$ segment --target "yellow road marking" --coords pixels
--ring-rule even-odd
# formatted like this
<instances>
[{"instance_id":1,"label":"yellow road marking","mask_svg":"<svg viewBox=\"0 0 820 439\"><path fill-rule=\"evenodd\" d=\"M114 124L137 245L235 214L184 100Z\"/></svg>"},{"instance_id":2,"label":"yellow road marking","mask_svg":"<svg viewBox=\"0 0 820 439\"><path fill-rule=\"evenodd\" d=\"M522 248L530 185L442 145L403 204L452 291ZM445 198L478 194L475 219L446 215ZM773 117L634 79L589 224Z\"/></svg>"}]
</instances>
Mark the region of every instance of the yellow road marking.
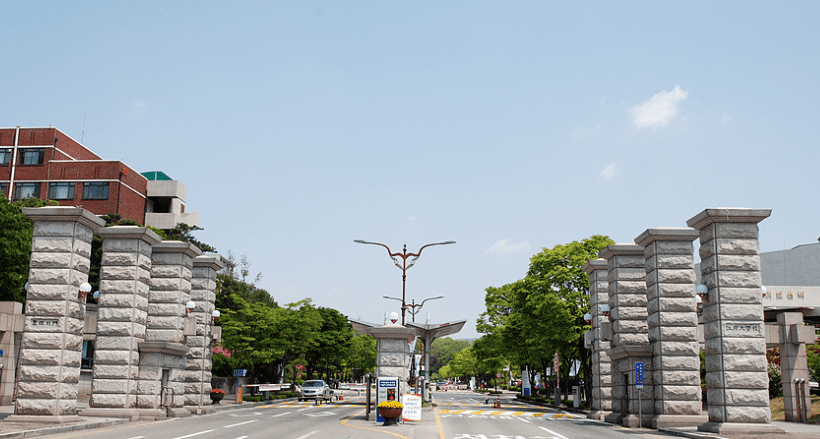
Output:
<instances>
[{"instance_id":1,"label":"yellow road marking","mask_svg":"<svg viewBox=\"0 0 820 439\"><path fill-rule=\"evenodd\" d=\"M498 411L489 413L491 415L500 415L504 413L504 412L501 411Z\"/></svg>"},{"instance_id":2,"label":"yellow road marking","mask_svg":"<svg viewBox=\"0 0 820 439\"><path fill-rule=\"evenodd\" d=\"M472 414L479 415L484 413L486 411L482 410L480 410L472 412Z\"/></svg>"},{"instance_id":3,"label":"yellow road marking","mask_svg":"<svg viewBox=\"0 0 820 439\"><path fill-rule=\"evenodd\" d=\"M533 414L533 417L541 417L545 414L543 413L537 413Z\"/></svg>"},{"instance_id":4,"label":"yellow road marking","mask_svg":"<svg viewBox=\"0 0 820 439\"><path fill-rule=\"evenodd\" d=\"M404 439L411 439L409 438L393 432L367 427L354 425L350 425L346 422L355 416L356 416L364 412L356 413L345 419L339 423L344 426L363 429L387 434L395 436Z\"/></svg>"},{"instance_id":5,"label":"yellow road marking","mask_svg":"<svg viewBox=\"0 0 820 439\"><path fill-rule=\"evenodd\" d=\"M510 415L514 416L520 416L525 412L515 412Z\"/></svg>"},{"instance_id":6,"label":"yellow road marking","mask_svg":"<svg viewBox=\"0 0 820 439\"><path fill-rule=\"evenodd\" d=\"M439 434L439 439L446 439L446 438L443 431L443 426L442 426L437 407L434 407L434 412L436 420L437 427Z\"/></svg>"}]
</instances>

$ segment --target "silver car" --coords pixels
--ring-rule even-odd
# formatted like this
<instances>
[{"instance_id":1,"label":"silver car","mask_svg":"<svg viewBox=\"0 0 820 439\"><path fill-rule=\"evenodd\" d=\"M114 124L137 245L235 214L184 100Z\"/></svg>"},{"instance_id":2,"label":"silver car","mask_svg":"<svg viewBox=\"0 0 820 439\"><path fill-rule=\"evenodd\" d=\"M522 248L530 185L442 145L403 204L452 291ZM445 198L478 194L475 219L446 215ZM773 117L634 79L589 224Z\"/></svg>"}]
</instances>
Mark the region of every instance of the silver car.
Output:
<instances>
[{"instance_id":1,"label":"silver car","mask_svg":"<svg viewBox=\"0 0 820 439\"><path fill-rule=\"evenodd\" d=\"M309 400L321 399L330 402L332 395L332 393L328 384L322 380L310 380L304 382L299 392L298 400L301 401L304 399Z\"/></svg>"}]
</instances>

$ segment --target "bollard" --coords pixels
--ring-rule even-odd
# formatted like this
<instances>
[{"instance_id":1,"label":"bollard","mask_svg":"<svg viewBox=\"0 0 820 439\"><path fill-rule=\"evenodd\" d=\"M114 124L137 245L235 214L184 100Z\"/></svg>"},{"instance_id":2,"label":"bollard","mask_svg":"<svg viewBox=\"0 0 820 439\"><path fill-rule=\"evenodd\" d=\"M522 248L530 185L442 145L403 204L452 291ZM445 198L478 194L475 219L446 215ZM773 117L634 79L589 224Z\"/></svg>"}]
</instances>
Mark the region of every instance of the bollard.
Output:
<instances>
[{"instance_id":1,"label":"bollard","mask_svg":"<svg viewBox=\"0 0 820 439\"><path fill-rule=\"evenodd\" d=\"M495 408L501 408L501 405L500 394L497 399L495 404Z\"/></svg>"}]
</instances>

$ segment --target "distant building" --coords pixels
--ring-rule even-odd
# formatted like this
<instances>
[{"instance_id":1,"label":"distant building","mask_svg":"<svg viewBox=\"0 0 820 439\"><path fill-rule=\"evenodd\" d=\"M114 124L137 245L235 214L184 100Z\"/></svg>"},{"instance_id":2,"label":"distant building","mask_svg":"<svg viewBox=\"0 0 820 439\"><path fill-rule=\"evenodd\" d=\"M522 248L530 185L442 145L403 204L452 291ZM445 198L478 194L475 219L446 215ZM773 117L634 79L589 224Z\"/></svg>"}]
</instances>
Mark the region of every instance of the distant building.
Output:
<instances>
[{"instance_id":1,"label":"distant building","mask_svg":"<svg viewBox=\"0 0 820 439\"><path fill-rule=\"evenodd\" d=\"M98 215L117 214L142 224L168 230L180 223L199 226L199 212L185 213L186 186L157 171L140 174L121 161L105 160L84 146L56 128L18 128L0 128L0 192L14 200L30 197L55 200L61 205L83 207Z\"/></svg>"}]
</instances>

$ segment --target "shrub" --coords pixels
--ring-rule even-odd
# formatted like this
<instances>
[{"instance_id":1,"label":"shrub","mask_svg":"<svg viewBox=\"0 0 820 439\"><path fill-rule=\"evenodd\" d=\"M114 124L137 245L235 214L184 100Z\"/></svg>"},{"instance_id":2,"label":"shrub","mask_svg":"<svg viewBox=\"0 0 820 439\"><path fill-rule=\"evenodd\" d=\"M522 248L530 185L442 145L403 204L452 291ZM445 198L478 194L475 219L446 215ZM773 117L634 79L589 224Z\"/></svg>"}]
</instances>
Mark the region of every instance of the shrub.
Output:
<instances>
[{"instance_id":1,"label":"shrub","mask_svg":"<svg viewBox=\"0 0 820 439\"><path fill-rule=\"evenodd\" d=\"M379 403L377 407L380 408L391 408L402 409L403 405L398 401L384 401L380 403Z\"/></svg>"}]
</instances>

